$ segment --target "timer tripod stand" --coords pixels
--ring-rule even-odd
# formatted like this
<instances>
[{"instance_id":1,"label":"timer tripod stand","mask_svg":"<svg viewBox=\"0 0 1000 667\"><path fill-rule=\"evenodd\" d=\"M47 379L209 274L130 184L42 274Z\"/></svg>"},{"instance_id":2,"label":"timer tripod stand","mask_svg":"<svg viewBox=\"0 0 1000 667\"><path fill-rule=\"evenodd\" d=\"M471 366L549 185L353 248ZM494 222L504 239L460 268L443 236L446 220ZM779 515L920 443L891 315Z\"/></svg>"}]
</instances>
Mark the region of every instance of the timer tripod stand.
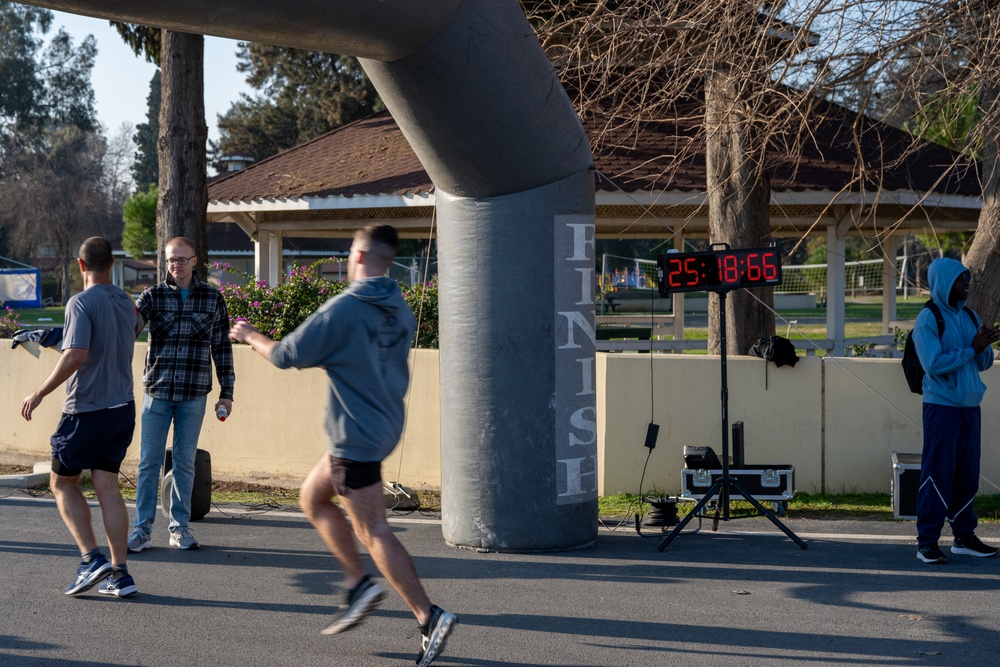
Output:
<instances>
[{"instance_id":1,"label":"timer tripod stand","mask_svg":"<svg viewBox=\"0 0 1000 667\"><path fill-rule=\"evenodd\" d=\"M695 506L658 545L657 549L662 552L694 517L698 515L717 493L722 511L722 521L730 520L729 502L732 490L736 492L803 549L808 545L741 486L736 479L730 476L729 449L726 301L727 292L754 284L781 284L780 264L770 265L762 251L730 251L726 245L726 251L703 253L672 253L658 257L661 297L675 291L707 290L717 293L720 302L719 315L720 319L722 428L722 475L718 478ZM771 252L769 261L774 262L775 253ZM664 281L664 269L668 271Z\"/></svg>"}]
</instances>

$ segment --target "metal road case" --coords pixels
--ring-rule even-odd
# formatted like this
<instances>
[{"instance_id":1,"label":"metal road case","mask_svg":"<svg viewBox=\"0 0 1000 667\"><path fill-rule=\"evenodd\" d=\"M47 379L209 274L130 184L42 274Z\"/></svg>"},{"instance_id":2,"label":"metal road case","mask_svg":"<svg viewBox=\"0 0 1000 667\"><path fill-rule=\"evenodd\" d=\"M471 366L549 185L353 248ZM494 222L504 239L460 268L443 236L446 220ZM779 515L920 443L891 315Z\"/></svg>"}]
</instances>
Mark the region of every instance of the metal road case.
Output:
<instances>
[{"instance_id":1,"label":"metal road case","mask_svg":"<svg viewBox=\"0 0 1000 667\"><path fill-rule=\"evenodd\" d=\"M745 465L740 468L730 468L730 475L742 488L756 500L784 503L795 496L794 465ZM682 473L682 497L699 500L703 498L714 482L722 476L722 469L697 469L683 468ZM736 495L731 499L738 500Z\"/></svg>"},{"instance_id":2,"label":"metal road case","mask_svg":"<svg viewBox=\"0 0 1000 667\"><path fill-rule=\"evenodd\" d=\"M921 472L921 454L891 452L891 457L893 472L891 484L892 505L894 517L898 519L916 519L917 494L919 489Z\"/></svg>"}]
</instances>

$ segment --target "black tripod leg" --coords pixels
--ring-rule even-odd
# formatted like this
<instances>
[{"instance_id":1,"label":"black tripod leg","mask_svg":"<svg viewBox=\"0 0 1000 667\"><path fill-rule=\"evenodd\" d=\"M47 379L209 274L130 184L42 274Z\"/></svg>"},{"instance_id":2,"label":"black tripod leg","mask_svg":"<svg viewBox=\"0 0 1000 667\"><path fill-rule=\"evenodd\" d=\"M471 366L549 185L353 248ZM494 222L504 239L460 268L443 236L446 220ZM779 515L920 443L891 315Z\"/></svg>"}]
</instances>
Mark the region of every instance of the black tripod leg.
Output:
<instances>
[{"instance_id":1,"label":"black tripod leg","mask_svg":"<svg viewBox=\"0 0 1000 667\"><path fill-rule=\"evenodd\" d=\"M776 516L748 493L736 482L731 482L730 485L734 489L756 508L759 512L765 516L776 526L803 549L807 549L808 545L783 524Z\"/></svg>"},{"instance_id":2,"label":"black tripod leg","mask_svg":"<svg viewBox=\"0 0 1000 667\"><path fill-rule=\"evenodd\" d=\"M730 502L729 492L725 483L720 482L720 486L718 502L712 524L712 531L717 533L720 519L728 520L729 500Z\"/></svg>"},{"instance_id":3,"label":"black tripod leg","mask_svg":"<svg viewBox=\"0 0 1000 667\"><path fill-rule=\"evenodd\" d=\"M706 505L721 486L721 481L717 480L703 497L694 507L664 539L660 543L657 547L658 551L663 551L669 544L683 529Z\"/></svg>"}]
</instances>

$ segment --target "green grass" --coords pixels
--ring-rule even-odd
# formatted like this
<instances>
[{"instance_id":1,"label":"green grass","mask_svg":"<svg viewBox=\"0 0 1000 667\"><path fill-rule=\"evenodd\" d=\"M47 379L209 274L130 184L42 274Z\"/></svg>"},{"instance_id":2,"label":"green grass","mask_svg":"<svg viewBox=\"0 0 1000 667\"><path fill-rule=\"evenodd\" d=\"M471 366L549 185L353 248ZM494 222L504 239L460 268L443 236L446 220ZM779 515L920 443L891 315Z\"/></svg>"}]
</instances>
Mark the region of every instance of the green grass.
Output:
<instances>
[{"instance_id":1,"label":"green grass","mask_svg":"<svg viewBox=\"0 0 1000 667\"><path fill-rule=\"evenodd\" d=\"M829 520L845 519L866 520L893 520L891 497L886 493L846 494L818 494L798 493L787 505L786 516L790 518ZM236 504L254 507L297 508L299 490L245 483L216 481L213 485L212 502L219 504ZM631 519L640 509L637 496L630 494L617 494L598 498L599 515L607 521ZM976 496L975 511L982 523L1000 523L1000 494ZM432 489L416 490L422 507L428 510L440 510L440 492ZM134 481L123 475L120 488L125 499L131 501L135 499ZM742 500L731 502L731 509L736 515L753 513L752 505ZM681 516L695 507L693 502L682 502L677 505ZM94 492L88 479L81 485L86 497L94 499ZM644 498L666 496L662 491L651 489ZM49 491L47 486L32 490L34 494L43 495ZM643 502L641 510L645 514L649 509L649 502ZM770 503L764 502L765 507L772 509Z\"/></svg>"},{"instance_id":2,"label":"green grass","mask_svg":"<svg viewBox=\"0 0 1000 667\"><path fill-rule=\"evenodd\" d=\"M862 299L847 300L845 304L845 320L853 319L876 320L881 322L882 314L882 298L866 298ZM896 320L913 321L923 307L928 297L912 297L908 299L897 299ZM782 309L777 312L787 319L794 319L798 317L826 317L827 311L826 306L809 309Z\"/></svg>"},{"instance_id":3,"label":"green grass","mask_svg":"<svg viewBox=\"0 0 1000 667\"><path fill-rule=\"evenodd\" d=\"M17 314L19 322L26 327L33 327L37 325L48 326L60 326L64 324L64 317L65 311L64 307L59 306L57 307L35 308L29 308L13 309Z\"/></svg>"},{"instance_id":4,"label":"green grass","mask_svg":"<svg viewBox=\"0 0 1000 667\"><path fill-rule=\"evenodd\" d=\"M65 308L61 306L54 306L43 308L31 308L13 309L17 314L19 323L25 328L52 327L63 326L65 322ZM143 331L136 340L139 342L147 342L148 331Z\"/></svg>"},{"instance_id":5,"label":"green grass","mask_svg":"<svg viewBox=\"0 0 1000 667\"><path fill-rule=\"evenodd\" d=\"M816 494L798 493L787 505L787 518L893 520L891 497L885 493L855 494ZM630 494L619 494L599 498L599 515L603 518L614 518L631 517L638 509L637 496ZM978 496L975 503L975 510L981 522L1000 522L1000 494ZM741 500L731 502L731 510L736 513L750 514L754 510L749 503ZM681 516L694 507L694 503L680 503L677 508ZM647 512L650 505L644 504L641 511ZM763 502L764 506L771 510L769 503ZM650 493L655 496L660 494Z\"/></svg>"}]
</instances>

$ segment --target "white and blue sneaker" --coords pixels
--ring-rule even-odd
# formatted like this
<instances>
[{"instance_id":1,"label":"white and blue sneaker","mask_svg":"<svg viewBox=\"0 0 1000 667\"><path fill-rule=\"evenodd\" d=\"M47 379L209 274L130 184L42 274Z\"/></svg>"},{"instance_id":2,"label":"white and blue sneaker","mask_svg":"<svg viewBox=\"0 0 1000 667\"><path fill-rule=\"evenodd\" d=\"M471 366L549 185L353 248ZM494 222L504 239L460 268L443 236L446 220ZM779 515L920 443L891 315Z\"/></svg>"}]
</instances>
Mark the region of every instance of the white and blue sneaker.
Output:
<instances>
[{"instance_id":1,"label":"white and blue sneaker","mask_svg":"<svg viewBox=\"0 0 1000 667\"><path fill-rule=\"evenodd\" d=\"M135 594L138 590L133 578L127 571L116 570L100 584L98 591L102 594L124 597Z\"/></svg>"},{"instance_id":2,"label":"white and blue sneaker","mask_svg":"<svg viewBox=\"0 0 1000 667\"><path fill-rule=\"evenodd\" d=\"M106 559L102 554L98 553L91 558L90 562L85 562L81 559L75 580L65 588L65 595L75 595L89 589L109 575L112 569L112 565Z\"/></svg>"}]
</instances>

